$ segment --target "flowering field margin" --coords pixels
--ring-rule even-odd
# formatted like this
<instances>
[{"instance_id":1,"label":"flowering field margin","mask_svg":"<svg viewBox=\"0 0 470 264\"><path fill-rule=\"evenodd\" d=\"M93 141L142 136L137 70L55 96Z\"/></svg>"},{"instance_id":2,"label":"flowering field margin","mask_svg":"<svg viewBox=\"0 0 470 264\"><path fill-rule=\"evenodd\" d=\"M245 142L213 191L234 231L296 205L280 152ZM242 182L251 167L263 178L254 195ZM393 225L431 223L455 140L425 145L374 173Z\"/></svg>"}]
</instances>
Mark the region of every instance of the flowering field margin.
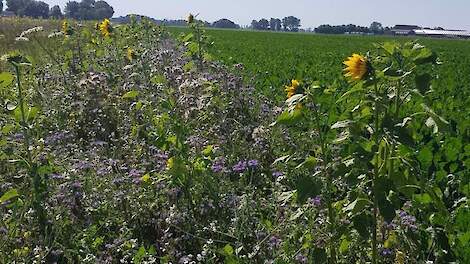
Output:
<instances>
[{"instance_id":1,"label":"flowering field margin","mask_svg":"<svg viewBox=\"0 0 470 264\"><path fill-rule=\"evenodd\" d=\"M278 87L278 95L288 97L283 106L259 92L241 77L244 65L227 66L216 62L210 52L212 42L193 15L189 20L191 31L175 42L164 29L143 20L117 26L105 20L93 27L70 22L62 23L60 32L47 32L57 48L53 54L44 46L47 62L40 63L19 53L3 55L4 67L13 71L0 74L2 101L0 158L2 162L0 193L1 223L0 258L6 262L157 263L396 263L468 261L468 184L466 180L468 149L457 142L437 157L430 148L439 149L438 140L454 133L451 124L431 109L432 80L440 63L436 53L418 43L397 44L387 43L371 47L371 52L347 58L345 73L349 84L339 89L336 84L289 78L287 87ZM33 42L36 35L45 34L41 27L20 34L18 41Z\"/></svg>"}]
</instances>

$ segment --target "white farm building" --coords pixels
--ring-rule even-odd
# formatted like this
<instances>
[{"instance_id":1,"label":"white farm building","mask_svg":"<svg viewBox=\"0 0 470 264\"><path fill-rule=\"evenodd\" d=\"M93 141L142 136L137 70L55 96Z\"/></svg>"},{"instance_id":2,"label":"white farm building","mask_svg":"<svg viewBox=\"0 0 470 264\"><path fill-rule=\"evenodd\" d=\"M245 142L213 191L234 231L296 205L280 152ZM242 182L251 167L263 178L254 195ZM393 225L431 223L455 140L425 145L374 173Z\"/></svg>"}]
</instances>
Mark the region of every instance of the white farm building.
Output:
<instances>
[{"instance_id":1,"label":"white farm building","mask_svg":"<svg viewBox=\"0 0 470 264\"><path fill-rule=\"evenodd\" d=\"M410 36L436 37L437 38L470 38L470 31L460 30L448 30L441 28L429 29L431 28L422 28L418 26L414 25L395 25L390 31L393 35Z\"/></svg>"}]
</instances>

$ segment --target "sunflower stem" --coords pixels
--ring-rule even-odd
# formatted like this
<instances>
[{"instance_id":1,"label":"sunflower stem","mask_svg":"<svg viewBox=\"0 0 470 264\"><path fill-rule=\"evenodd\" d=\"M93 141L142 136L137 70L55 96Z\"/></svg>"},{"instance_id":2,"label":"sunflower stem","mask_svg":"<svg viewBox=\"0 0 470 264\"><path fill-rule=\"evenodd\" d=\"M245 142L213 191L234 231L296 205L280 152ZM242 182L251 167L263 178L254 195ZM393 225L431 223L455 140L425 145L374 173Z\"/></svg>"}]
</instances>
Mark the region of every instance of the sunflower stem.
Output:
<instances>
[{"instance_id":1,"label":"sunflower stem","mask_svg":"<svg viewBox=\"0 0 470 264\"><path fill-rule=\"evenodd\" d=\"M372 235L372 264L377 264L378 249L377 236L377 226L378 202L376 192L376 181L379 176L379 146L380 142L379 133L379 101L378 103L379 97L379 93L377 81L374 77L375 99L375 105L374 110L375 114L374 117L375 121L374 130L374 137L375 143L377 150L375 158L374 171L372 181L373 210L372 213L373 226Z\"/></svg>"}]
</instances>

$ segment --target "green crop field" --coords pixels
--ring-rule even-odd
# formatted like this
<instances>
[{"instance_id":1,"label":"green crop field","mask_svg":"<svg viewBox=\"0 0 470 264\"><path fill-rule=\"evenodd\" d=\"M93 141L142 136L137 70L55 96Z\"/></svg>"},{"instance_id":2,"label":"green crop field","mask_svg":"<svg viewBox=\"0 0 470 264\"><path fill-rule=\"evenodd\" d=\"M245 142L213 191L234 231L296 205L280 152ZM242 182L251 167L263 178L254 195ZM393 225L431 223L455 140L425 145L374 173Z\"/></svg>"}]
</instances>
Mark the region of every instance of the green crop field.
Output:
<instances>
[{"instance_id":1,"label":"green crop field","mask_svg":"<svg viewBox=\"0 0 470 264\"><path fill-rule=\"evenodd\" d=\"M207 34L213 38L214 46L211 51L215 57L230 66L239 63L244 65L243 74L257 87L258 91L275 98L282 98L282 88L293 78L317 81L325 84L341 77L344 66L342 62L351 54L355 52L367 52L375 43L416 41L431 48L438 53L442 65L436 68L437 79L433 81L433 88L436 92L434 107L447 117L455 120L462 133L469 136L470 122L467 116L470 111L470 66L470 40L458 40L404 37L323 35L287 33L258 32L248 31L216 30L210 29ZM177 36L186 30L182 28L169 28L170 32Z\"/></svg>"},{"instance_id":2,"label":"green crop field","mask_svg":"<svg viewBox=\"0 0 470 264\"><path fill-rule=\"evenodd\" d=\"M0 263L205 263L340 264L470 263L470 42L463 40L396 38L384 36L342 36L205 29L190 16L187 28L163 28L146 19L118 25L104 19L98 23L0 18Z\"/></svg>"}]
</instances>

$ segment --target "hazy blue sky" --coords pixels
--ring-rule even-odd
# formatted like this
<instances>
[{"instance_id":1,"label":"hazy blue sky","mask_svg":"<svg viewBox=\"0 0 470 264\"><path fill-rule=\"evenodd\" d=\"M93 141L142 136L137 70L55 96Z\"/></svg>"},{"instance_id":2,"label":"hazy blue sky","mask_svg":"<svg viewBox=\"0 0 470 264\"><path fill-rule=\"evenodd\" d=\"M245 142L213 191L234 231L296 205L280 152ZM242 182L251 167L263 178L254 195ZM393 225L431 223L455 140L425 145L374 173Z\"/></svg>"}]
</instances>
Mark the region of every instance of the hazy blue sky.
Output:
<instances>
[{"instance_id":1,"label":"hazy blue sky","mask_svg":"<svg viewBox=\"0 0 470 264\"><path fill-rule=\"evenodd\" d=\"M416 24L424 26L442 26L448 28L460 28L470 30L470 0L330 0L293 0L289 1L269 0L157 0L107 0L115 9L115 15L124 15L130 13L135 13L158 18L184 18L189 12L200 13L200 18L211 22L222 17L229 18L240 24L245 25L250 23L252 19L276 17L282 17L292 15L299 17L302 21L302 28L313 27L326 23L335 24L352 23L362 25L369 25L373 20L381 21L384 25L405 24ZM51 4L58 4L62 6L69 0L43 0Z\"/></svg>"}]
</instances>

